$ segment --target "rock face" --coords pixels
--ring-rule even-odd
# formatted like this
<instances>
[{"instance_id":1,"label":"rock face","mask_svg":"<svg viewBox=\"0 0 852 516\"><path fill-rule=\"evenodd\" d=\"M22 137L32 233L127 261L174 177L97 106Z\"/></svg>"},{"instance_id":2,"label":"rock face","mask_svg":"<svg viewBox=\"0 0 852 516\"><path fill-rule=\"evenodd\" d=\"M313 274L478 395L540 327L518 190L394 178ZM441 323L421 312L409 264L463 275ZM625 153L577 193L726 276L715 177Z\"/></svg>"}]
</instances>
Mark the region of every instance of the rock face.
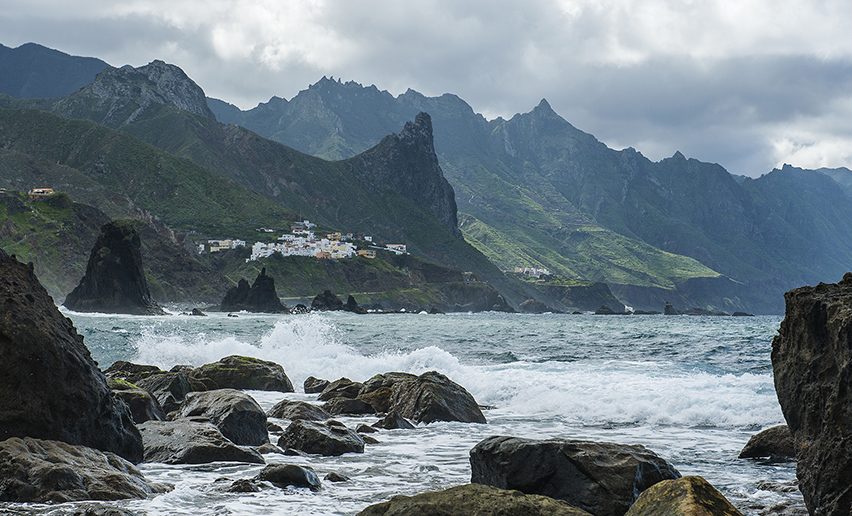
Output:
<instances>
[{"instance_id":1,"label":"rock face","mask_svg":"<svg viewBox=\"0 0 852 516\"><path fill-rule=\"evenodd\" d=\"M325 290L322 294L317 295L313 300L311 304L311 310L317 310L330 311L343 310L343 302L329 290Z\"/></svg>"},{"instance_id":2,"label":"rock face","mask_svg":"<svg viewBox=\"0 0 852 516\"><path fill-rule=\"evenodd\" d=\"M226 438L239 445L258 446L269 442L266 415L256 401L245 393L232 389L219 389L214 391L194 392L187 395L175 419L182 418L206 418L218 428Z\"/></svg>"},{"instance_id":3,"label":"rock face","mask_svg":"<svg viewBox=\"0 0 852 516\"><path fill-rule=\"evenodd\" d=\"M282 366L273 362L261 360L256 358L232 355L211 364L207 364L193 371L193 376L212 380L220 388L262 390L269 391L294 392L293 386Z\"/></svg>"},{"instance_id":4,"label":"rock face","mask_svg":"<svg viewBox=\"0 0 852 516\"><path fill-rule=\"evenodd\" d=\"M221 461L228 462L264 463L262 456L251 448L238 446L226 438L213 424L186 420L177 420L173 421L149 421L139 425L145 447L144 461L171 464L202 464Z\"/></svg>"},{"instance_id":5,"label":"rock face","mask_svg":"<svg viewBox=\"0 0 852 516\"><path fill-rule=\"evenodd\" d=\"M62 316L34 274L32 267L21 263L0 250L0 354L4 358L0 362L0 441L13 437L29 437L78 444L114 453L133 462L142 460L142 442L126 404L115 397L70 320Z\"/></svg>"},{"instance_id":6,"label":"rock face","mask_svg":"<svg viewBox=\"0 0 852 516\"><path fill-rule=\"evenodd\" d=\"M281 313L288 311L278 298L274 283L274 279L266 274L266 269L262 268L261 272L250 287L245 279L241 279L236 287L231 288L226 294L220 305L221 311L234 311L245 310L250 312Z\"/></svg>"},{"instance_id":7,"label":"rock face","mask_svg":"<svg viewBox=\"0 0 852 516\"><path fill-rule=\"evenodd\" d=\"M680 474L672 465L642 446L555 439L541 441L503 436L494 436L481 441L469 452L472 471L471 482L489 485L504 489L513 489L529 494L540 494L564 501L597 516L623 516L642 491L662 480L680 478Z\"/></svg>"},{"instance_id":8,"label":"rock face","mask_svg":"<svg viewBox=\"0 0 852 516\"><path fill-rule=\"evenodd\" d=\"M626 516L692 516L701 515L724 516L742 516L740 512L717 490L702 477L694 476L689 476L674 480L663 480L650 487L642 493L628 511Z\"/></svg>"},{"instance_id":9,"label":"rock face","mask_svg":"<svg viewBox=\"0 0 852 516\"><path fill-rule=\"evenodd\" d=\"M64 305L71 310L82 312L120 313L138 315L161 315L165 313L151 298L142 264L141 243L137 232L129 221L115 221L104 225L89 258L85 274L80 283L65 299Z\"/></svg>"},{"instance_id":10,"label":"rock face","mask_svg":"<svg viewBox=\"0 0 852 516\"><path fill-rule=\"evenodd\" d=\"M397 412L401 416L417 423L430 423L436 421L454 421L478 423L486 423L486 419L472 395L461 386L450 380L446 376L434 371L423 374L416 378L398 381L393 384L393 393L391 397L389 410Z\"/></svg>"},{"instance_id":11,"label":"rock face","mask_svg":"<svg viewBox=\"0 0 852 516\"><path fill-rule=\"evenodd\" d=\"M746 445L741 452L738 457L744 458L770 457L777 460L796 460L796 452L793 437L787 425L779 425L762 431L751 437Z\"/></svg>"},{"instance_id":12,"label":"rock face","mask_svg":"<svg viewBox=\"0 0 852 516\"><path fill-rule=\"evenodd\" d=\"M0 501L9 502L58 503L85 500L114 500L132 498L145 498L155 492L162 492L164 487L147 483L140 471L130 463L111 453L106 453L83 446L74 446L63 442L14 437L0 442L0 469L2 476L0 483Z\"/></svg>"},{"instance_id":13,"label":"rock face","mask_svg":"<svg viewBox=\"0 0 852 516\"><path fill-rule=\"evenodd\" d=\"M494 487L477 484L467 484L442 491L422 493L414 496L395 496L389 501L367 506L358 516L386 516L397 515L416 516L461 515L498 516L591 516L586 512L572 507L565 503L546 496L536 495L526 495L519 492L499 489Z\"/></svg>"},{"instance_id":14,"label":"rock face","mask_svg":"<svg viewBox=\"0 0 852 516\"><path fill-rule=\"evenodd\" d=\"M309 453L327 456L336 456L351 452L363 453L365 443L361 436L341 423L333 420L323 423L301 420L296 420L290 424L278 442L278 446L282 448L290 448Z\"/></svg>"},{"instance_id":15,"label":"rock face","mask_svg":"<svg viewBox=\"0 0 852 516\"><path fill-rule=\"evenodd\" d=\"M421 111L413 121L407 121L401 133L387 136L375 147L344 162L363 184L373 191L383 195L390 191L399 194L421 206L460 239L462 234L458 226L457 207L453 188L445 178L434 149L431 115ZM405 169L404 174L398 172Z\"/></svg>"},{"instance_id":16,"label":"rock face","mask_svg":"<svg viewBox=\"0 0 852 516\"><path fill-rule=\"evenodd\" d=\"M852 492L849 488L849 480L852 476L852 395L849 388L852 376L852 274L847 272L839 284L820 284L815 287L803 287L785 293L786 312L778 333L772 344L772 360L777 396L787 423L795 441L799 487L811 515L848 515L852 510Z\"/></svg>"}]
</instances>

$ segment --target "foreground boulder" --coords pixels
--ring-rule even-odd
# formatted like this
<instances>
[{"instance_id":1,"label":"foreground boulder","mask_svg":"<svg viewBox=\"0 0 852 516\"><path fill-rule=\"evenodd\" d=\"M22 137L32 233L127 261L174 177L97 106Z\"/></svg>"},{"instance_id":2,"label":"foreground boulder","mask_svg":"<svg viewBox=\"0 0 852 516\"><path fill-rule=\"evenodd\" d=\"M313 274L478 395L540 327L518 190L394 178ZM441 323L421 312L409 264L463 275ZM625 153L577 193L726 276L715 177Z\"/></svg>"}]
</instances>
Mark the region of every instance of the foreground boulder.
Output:
<instances>
[{"instance_id":1,"label":"foreground boulder","mask_svg":"<svg viewBox=\"0 0 852 516\"><path fill-rule=\"evenodd\" d=\"M477 484L468 484L441 491L423 493L413 496L395 496L389 501L371 505L360 512L358 516L386 516L397 515L416 516L461 515L498 516L591 516L586 512L549 497L538 495L526 495L517 491L504 490L489 486Z\"/></svg>"},{"instance_id":2,"label":"foreground boulder","mask_svg":"<svg viewBox=\"0 0 852 516\"><path fill-rule=\"evenodd\" d=\"M481 441L469 452L472 471L471 482L489 485L504 489L513 489L529 494L540 494L564 501L597 516L622 516L642 491L662 480L680 478L679 472L670 464L643 446L558 439L537 440L500 436L494 436Z\"/></svg>"},{"instance_id":3,"label":"foreground boulder","mask_svg":"<svg viewBox=\"0 0 852 516\"><path fill-rule=\"evenodd\" d=\"M749 458L768 457L778 460L795 460L796 455L793 437L787 425L779 425L762 431L751 437L739 455L738 458Z\"/></svg>"},{"instance_id":4,"label":"foreground boulder","mask_svg":"<svg viewBox=\"0 0 852 516\"><path fill-rule=\"evenodd\" d=\"M209 378L220 388L262 390L267 391L294 392L293 386L282 366L273 362L245 356L232 355L221 359L217 362L202 366L193 371L193 376L201 378Z\"/></svg>"},{"instance_id":5,"label":"foreground boulder","mask_svg":"<svg viewBox=\"0 0 852 516\"><path fill-rule=\"evenodd\" d=\"M852 511L852 490L848 487L852 474L852 394L849 387L852 377L852 273L847 273L840 283L798 288L785 294L786 306L785 317L773 342L771 355L776 392L785 418L794 438L797 455L797 478L809 513L813 515L849 515Z\"/></svg>"},{"instance_id":6,"label":"foreground boulder","mask_svg":"<svg viewBox=\"0 0 852 516\"><path fill-rule=\"evenodd\" d=\"M318 454L326 456L336 456L351 452L358 453L363 453L365 444L363 438L340 422L332 420L323 423L311 421L295 420L285 430L278 442L278 446L282 448L289 448L312 454Z\"/></svg>"},{"instance_id":7,"label":"foreground boulder","mask_svg":"<svg viewBox=\"0 0 852 516\"><path fill-rule=\"evenodd\" d=\"M258 446L269 442L266 415L257 402L247 394L233 389L220 389L211 391L189 393L180 408L175 419L182 418L206 418L221 431L223 435L237 445Z\"/></svg>"},{"instance_id":8,"label":"foreground boulder","mask_svg":"<svg viewBox=\"0 0 852 516\"><path fill-rule=\"evenodd\" d=\"M141 472L131 463L109 452L104 453L84 446L78 446L56 441L14 437L0 442L0 471L2 475L0 482L0 502L57 503L86 500L113 500L133 498L146 498L153 493L166 491L164 486L147 483Z\"/></svg>"},{"instance_id":9,"label":"foreground boulder","mask_svg":"<svg viewBox=\"0 0 852 516\"><path fill-rule=\"evenodd\" d=\"M279 299L275 288L274 279L266 274L267 269L263 268L250 288L246 279L241 279L236 287L232 287L226 294L220 304L220 311L236 311L245 310L251 312L274 313L283 313L289 311Z\"/></svg>"},{"instance_id":10,"label":"foreground boulder","mask_svg":"<svg viewBox=\"0 0 852 516\"><path fill-rule=\"evenodd\" d=\"M397 412L401 416L410 420L415 423L430 423L436 421L454 421L478 423L486 423L486 419L472 395L462 387L438 372L431 371L414 378L398 381L393 384L393 393L391 397L389 410Z\"/></svg>"},{"instance_id":11,"label":"foreground boulder","mask_svg":"<svg viewBox=\"0 0 852 516\"><path fill-rule=\"evenodd\" d=\"M130 221L114 221L104 225L90 255L85 274L80 283L65 299L64 304L68 309L81 312L93 312L116 313L139 315L164 315L165 313L151 297L142 264L141 243L138 234Z\"/></svg>"},{"instance_id":12,"label":"foreground boulder","mask_svg":"<svg viewBox=\"0 0 852 516\"><path fill-rule=\"evenodd\" d=\"M319 379L312 376L309 376L303 383L304 392L307 394L316 393L320 393L327 387L330 382L324 379Z\"/></svg>"},{"instance_id":13,"label":"foreground boulder","mask_svg":"<svg viewBox=\"0 0 852 516\"><path fill-rule=\"evenodd\" d=\"M142 459L142 441L126 403L116 398L70 320L60 314L47 292L34 275L32 264L24 265L0 250L0 376L0 441L15 437L30 437L82 445L114 453L135 463Z\"/></svg>"},{"instance_id":14,"label":"foreground boulder","mask_svg":"<svg viewBox=\"0 0 852 516\"><path fill-rule=\"evenodd\" d=\"M145 447L144 461L171 464L203 464L213 462L230 462L265 463L263 457L251 448L238 446L229 440L212 424L187 420L178 420L174 421L149 421L139 425Z\"/></svg>"},{"instance_id":15,"label":"foreground boulder","mask_svg":"<svg viewBox=\"0 0 852 516\"><path fill-rule=\"evenodd\" d=\"M698 476L689 476L674 480L663 480L650 487L642 493L626 513L627 516L696 516L700 515L725 516L743 516L740 512L717 490L703 478Z\"/></svg>"}]
</instances>

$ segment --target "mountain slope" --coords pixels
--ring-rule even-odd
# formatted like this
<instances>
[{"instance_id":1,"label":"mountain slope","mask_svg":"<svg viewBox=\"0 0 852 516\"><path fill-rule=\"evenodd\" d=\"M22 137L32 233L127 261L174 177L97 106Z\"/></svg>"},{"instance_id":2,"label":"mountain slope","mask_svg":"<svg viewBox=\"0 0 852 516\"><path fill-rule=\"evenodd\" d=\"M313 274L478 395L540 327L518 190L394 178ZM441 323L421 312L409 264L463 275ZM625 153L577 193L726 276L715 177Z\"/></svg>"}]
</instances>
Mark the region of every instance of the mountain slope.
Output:
<instances>
[{"instance_id":1,"label":"mountain slope","mask_svg":"<svg viewBox=\"0 0 852 516\"><path fill-rule=\"evenodd\" d=\"M13 49L0 44L0 94L7 94L15 98L48 98L65 96L92 82L97 74L109 64L96 58L72 56L34 43L28 43Z\"/></svg>"}]
</instances>

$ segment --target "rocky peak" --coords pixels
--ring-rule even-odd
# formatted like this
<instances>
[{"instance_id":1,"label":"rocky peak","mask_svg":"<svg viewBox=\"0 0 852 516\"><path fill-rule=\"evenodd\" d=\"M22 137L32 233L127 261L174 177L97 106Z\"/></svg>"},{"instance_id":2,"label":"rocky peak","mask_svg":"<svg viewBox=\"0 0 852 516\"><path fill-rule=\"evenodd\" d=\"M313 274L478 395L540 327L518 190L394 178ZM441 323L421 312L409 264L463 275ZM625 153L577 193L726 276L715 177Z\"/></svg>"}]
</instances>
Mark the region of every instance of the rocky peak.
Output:
<instances>
[{"instance_id":1,"label":"rocky peak","mask_svg":"<svg viewBox=\"0 0 852 516\"><path fill-rule=\"evenodd\" d=\"M431 116L424 112L420 112L413 121L408 121L400 133L387 136L375 147L357 156L345 161L355 176L371 190L382 193L393 191L414 202L426 210L455 235L461 239L461 233L458 227L457 208L453 189L445 178L434 149Z\"/></svg>"}]
</instances>

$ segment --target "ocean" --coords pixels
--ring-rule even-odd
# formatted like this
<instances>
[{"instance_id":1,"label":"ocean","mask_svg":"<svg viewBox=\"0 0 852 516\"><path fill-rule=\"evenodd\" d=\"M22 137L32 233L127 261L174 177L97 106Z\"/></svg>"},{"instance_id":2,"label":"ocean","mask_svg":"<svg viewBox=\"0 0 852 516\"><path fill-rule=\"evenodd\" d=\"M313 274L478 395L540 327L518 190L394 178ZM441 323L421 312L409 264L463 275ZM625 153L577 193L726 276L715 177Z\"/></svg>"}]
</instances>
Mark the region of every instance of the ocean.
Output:
<instances>
[{"instance_id":1,"label":"ocean","mask_svg":"<svg viewBox=\"0 0 852 516\"><path fill-rule=\"evenodd\" d=\"M220 478L239 479L255 476L263 466L229 463L188 466L141 464L140 468L149 480L172 483L175 490L149 499L99 503L139 514L213 514L218 515L285 514L354 515L366 506L395 496L442 489L470 482L469 450L482 439L496 434L540 439L557 437L644 445L673 464L684 475L702 475L746 515L802 508L801 495L795 488L795 462L776 463L736 458L748 439L760 430L785 423L775 393L770 359L771 343L782 319L779 315L754 317L541 315L491 313L431 315L421 314L355 314L337 312L290 315L241 314L235 318L213 312L207 317L180 316L147 317L66 312L103 370L118 359L168 369L178 364L199 366L233 354L252 356L282 364L297 393L248 391L266 410L283 399L316 401L316 395L305 395L301 386L307 377L364 381L377 373L439 371L466 388L482 406L489 424L437 423L373 434L381 443L367 446L365 453L337 457L265 455L267 463L291 463L311 466L321 478L331 471L351 478L343 483L324 482L320 491L292 488L240 494L222 492ZM0 511L15 514L72 514L85 504L2 504ZM339 417L348 426L378 421L376 417ZM272 420L285 428L287 421Z\"/></svg>"}]
</instances>

